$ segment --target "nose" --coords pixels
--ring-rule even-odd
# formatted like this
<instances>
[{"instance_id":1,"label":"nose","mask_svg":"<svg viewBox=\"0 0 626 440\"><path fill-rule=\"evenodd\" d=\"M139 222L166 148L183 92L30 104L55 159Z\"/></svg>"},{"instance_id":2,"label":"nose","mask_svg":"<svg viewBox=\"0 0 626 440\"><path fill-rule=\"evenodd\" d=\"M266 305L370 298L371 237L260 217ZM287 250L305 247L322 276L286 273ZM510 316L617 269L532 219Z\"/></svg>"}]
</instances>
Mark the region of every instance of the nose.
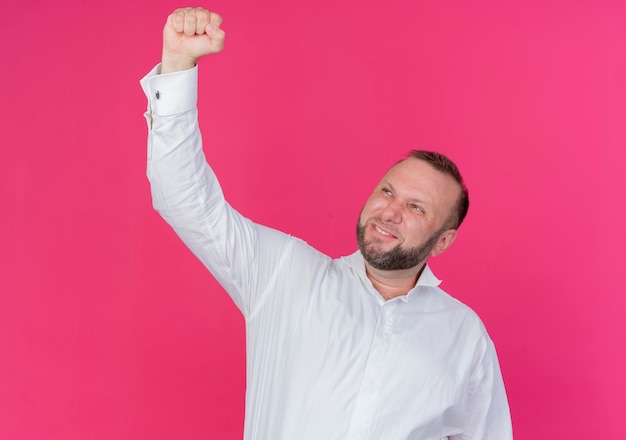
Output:
<instances>
[{"instance_id":1,"label":"nose","mask_svg":"<svg viewBox=\"0 0 626 440\"><path fill-rule=\"evenodd\" d=\"M384 208L381 214L382 219L394 223L400 223L402 218L402 207L400 203L395 200L390 200Z\"/></svg>"}]
</instances>

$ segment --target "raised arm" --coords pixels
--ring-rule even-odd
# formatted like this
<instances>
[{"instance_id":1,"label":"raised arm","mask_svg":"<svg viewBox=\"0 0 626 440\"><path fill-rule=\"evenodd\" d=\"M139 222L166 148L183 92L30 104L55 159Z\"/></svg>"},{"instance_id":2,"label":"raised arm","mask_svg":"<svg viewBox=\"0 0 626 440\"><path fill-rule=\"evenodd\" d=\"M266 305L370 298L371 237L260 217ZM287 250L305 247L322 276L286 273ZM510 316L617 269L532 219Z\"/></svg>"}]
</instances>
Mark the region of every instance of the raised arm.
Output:
<instances>
[{"instance_id":1,"label":"raised arm","mask_svg":"<svg viewBox=\"0 0 626 440\"><path fill-rule=\"evenodd\" d=\"M256 224L241 215L226 202L217 179L205 158L198 121L197 100L197 61L202 56L221 51L224 43L224 32L220 29L221 17L207 9L177 9L168 17L163 34L163 56L161 65L154 68L141 82L148 101L148 109L145 115L148 123L148 159L147 174L151 184L153 206L229 293L244 315L248 316L255 311L268 291L274 273L284 260L290 237L279 232ZM219 148L207 137L207 148L213 150ZM210 111L219 111L219 103L212 103Z\"/></svg>"}]
</instances>

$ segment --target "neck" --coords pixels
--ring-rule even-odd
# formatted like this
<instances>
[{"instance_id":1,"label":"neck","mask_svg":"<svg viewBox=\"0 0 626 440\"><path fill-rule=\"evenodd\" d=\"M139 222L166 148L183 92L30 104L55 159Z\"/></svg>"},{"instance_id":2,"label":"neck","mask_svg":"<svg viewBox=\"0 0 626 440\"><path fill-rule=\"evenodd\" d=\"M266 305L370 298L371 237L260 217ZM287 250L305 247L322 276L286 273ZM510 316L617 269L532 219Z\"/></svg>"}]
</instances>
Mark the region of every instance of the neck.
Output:
<instances>
[{"instance_id":1,"label":"neck","mask_svg":"<svg viewBox=\"0 0 626 440\"><path fill-rule=\"evenodd\" d=\"M425 262L413 268L404 270L388 271L376 269L371 266L365 260L366 273L372 284L385 300L389 300L399 296L406 295L415 285L425 266Z\"/></svg>"}]
</instances>

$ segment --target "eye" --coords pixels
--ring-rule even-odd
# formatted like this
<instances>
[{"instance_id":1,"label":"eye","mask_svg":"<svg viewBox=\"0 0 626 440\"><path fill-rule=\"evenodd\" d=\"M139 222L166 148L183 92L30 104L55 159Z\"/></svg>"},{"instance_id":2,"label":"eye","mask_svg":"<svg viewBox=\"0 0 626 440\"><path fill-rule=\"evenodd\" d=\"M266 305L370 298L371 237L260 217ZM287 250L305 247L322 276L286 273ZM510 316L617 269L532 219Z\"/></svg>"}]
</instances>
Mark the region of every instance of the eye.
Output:
<instances>
[{"instance_id":1,"label":"eye","mask_svg":"<svg viewBox=\"0 0 626 440\"><path fill-rule=\"evenodd\" d=\"M390 190L386 188L382 188L382 192L386 195L388 196L392 196L392 194L391 190Z\"/></svg>"},{"instance_id":2,"label":"eye","mask_svg":"<svg viewBox=\"0 0 626 440\"><path fill-rule=\"evenodd\" d=\"M411 209L417 212L424 213L424 211L422 207L418 205L414 204L410 204L412 205L409 205L410 209Z\"/></svg>"}]
</instances>

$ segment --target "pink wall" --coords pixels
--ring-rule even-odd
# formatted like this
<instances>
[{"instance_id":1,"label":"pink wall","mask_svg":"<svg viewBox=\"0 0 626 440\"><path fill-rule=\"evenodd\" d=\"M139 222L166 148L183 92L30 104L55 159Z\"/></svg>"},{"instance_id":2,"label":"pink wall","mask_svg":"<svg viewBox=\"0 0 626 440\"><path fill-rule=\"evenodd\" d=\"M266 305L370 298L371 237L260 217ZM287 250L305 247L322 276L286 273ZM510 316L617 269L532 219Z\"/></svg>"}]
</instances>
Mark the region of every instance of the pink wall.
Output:
<instances>
[{"instance_id":1,"label":"pink wall","mask_svg":"<svg viewBox=\"0 0 626 440\"><path fill-rule=\"evenodd\" d=\"M432 262L447 290L479 311L496 342L509 395L517 440L618 438L625 407L625 284L626 116L626 4L621 1L369 1L218 1L210 6L222 13L228 42L225 52L202 63L200 107L208 154L232 204L256 220L292 233L336 257L354 250L354 224L362 203L384 169L412 147L434 148L450 155L463 169L473 198L470 214L453 249ZM244 321L216 283L151 208L145 170L145 101L137 81L159 60L161 27L174 2L101 2L19 2L3 7L0 36L3 46L0 74L0 293L0 439L240 439L242 430L244 385Z\"/></svg>"}]
</instances>

